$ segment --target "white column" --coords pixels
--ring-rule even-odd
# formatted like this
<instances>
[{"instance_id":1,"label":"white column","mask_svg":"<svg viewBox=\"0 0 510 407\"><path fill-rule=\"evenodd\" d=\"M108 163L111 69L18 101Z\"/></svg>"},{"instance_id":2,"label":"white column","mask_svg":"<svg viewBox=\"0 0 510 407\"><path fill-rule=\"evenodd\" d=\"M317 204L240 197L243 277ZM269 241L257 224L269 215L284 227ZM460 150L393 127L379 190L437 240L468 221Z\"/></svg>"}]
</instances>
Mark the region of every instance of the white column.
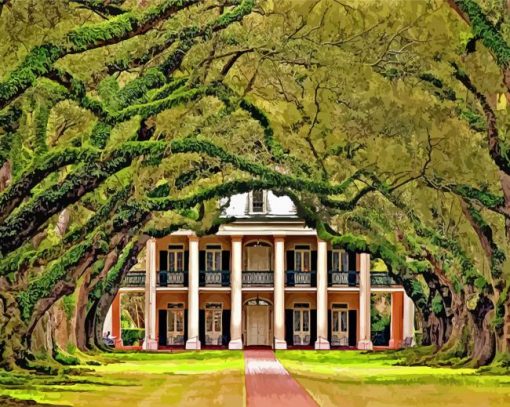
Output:
<instances>
[{"instance_id":1,"label":"white column","mask_svg":"<svg viewBox=\"0 0 510 407\"><path fill-rule=\"evenodd\" d=\"M370 301L370 255L367 253L360 253L360 281L359 302L360 324L360 337L358 341L358 349L371 350L373 346L371 339Z\"/></svg>"},{"instance_id":2,"label":"white column","mask_svg":"<svg viewBox=\"0 0 510 407\"><path fill-rule=\"evenodd\" d=\"M232 258L231 281L231 339L229 343L229 349L243 349L242 334L242 236L234 236L232 239Z\"/></svg>"},{"instance_id":3,"label":"white column","mask_svg":"<svg viewBox=\"0 0 510 407\"><path fill-rule=\"evenodd\" d=\"M201 348L201 344L199 338L199 238L196 236L189 236L189 255L188 278L188 337L186 343L186 349L190 349L197 350Z\"/></svg>"},{"instance_id":4,"label":"white column","mask_svg":"<svg viewBox=\"0 0 510 407\"><path fill-rule=\"evenodd\" d=\"M157 350L158 344L157 340L156 319L156 280L157 276L156 263L156 239L152 238L146 242L146 270L145 293L145 339L143 345L143 349L148 350Z\"/></svg>"},{"instance_id":5,"label":"white column","mask_svg":"<svg viewBox=\"0 0 510 407\"><path fill-rule=\"evenodd\" d=\"M285 241L283 236L276 236L274 239L275 250L274 265L274 335L275 339L274 344L275 349L287 349L287 345L285 339Z\"/></svg>"},{"instance_id":6,"label":"white column","mask_svg":"<svg viewBox=\"0 0 510 407\"><path fill-rule=\"evenodd\" d=\"M330 345L328 339L328 298L327 287L328 283L327 268L327 242L323 241L319 239L317 243L317 321L317 339L315 343L315 349L329 349Z\"/></svg>"},{"instance_id":7,"label":"white column","mask_svg":"<svg viewBox=\"0 0 510 407\"><path fill-rule=\"evenodd\" d=\"M415 346L414 333L414 328L415 308L414 303L411 298L404 293L403 314L404 314L403 329L403 336L405 343L407 343L411 346Z\"/></svg>"},{"instance_id":8,"label":"white column","mask_svg":"<svg viewBox=\"0 0 510 407\"><path fill-rule=\"evenodd\" d=\"M102 332L103 336L105 336L104 334L108 332L111 334L112 330L112 325L113 327L112 320L112 307L111 305L106 315L105 319L103 323L103 327Z\"/></svg>"}]
</instances>

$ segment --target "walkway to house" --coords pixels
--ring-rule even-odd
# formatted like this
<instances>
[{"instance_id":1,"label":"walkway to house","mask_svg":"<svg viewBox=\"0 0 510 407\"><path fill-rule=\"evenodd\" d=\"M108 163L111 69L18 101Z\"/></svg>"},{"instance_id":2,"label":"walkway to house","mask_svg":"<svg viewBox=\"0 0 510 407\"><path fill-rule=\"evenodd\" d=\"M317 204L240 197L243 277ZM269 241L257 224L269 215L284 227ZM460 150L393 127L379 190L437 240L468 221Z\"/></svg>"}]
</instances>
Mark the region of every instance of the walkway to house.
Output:
<instances>
[{"instance_id":1,"label":"walkway to house","mask_svg":"<svg viewBox=\"0 0 510 407\"><path fill-rule=\"evenodd\" d=\"M319 406L304 389L301 385L296 382L282 365L276 358L273 350L247 350L244 352L245 362L245 372L247 407L264 407L268 406L289 407L314 407Z\"/></svg>"}]
</instances>

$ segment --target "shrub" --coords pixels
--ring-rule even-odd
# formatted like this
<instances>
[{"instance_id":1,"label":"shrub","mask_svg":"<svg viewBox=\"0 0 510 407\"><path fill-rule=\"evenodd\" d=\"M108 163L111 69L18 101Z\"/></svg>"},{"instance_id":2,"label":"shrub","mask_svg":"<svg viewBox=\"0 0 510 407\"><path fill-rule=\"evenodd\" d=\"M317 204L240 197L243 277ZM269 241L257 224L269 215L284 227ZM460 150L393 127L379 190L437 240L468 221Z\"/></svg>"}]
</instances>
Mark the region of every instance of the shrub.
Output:
<instances>
[{"instance_id":1,"label":"shrub","mask_svg":"<svg viewBox=\"0 0 510 407\"><path fill-rule=\"evenodd\" d=\"M143 339L145 335L145 329L141 328L123 328L121 334L122 339L124 347L125 346L135 346L140 344Z\"/></svg>"}]
</instances>

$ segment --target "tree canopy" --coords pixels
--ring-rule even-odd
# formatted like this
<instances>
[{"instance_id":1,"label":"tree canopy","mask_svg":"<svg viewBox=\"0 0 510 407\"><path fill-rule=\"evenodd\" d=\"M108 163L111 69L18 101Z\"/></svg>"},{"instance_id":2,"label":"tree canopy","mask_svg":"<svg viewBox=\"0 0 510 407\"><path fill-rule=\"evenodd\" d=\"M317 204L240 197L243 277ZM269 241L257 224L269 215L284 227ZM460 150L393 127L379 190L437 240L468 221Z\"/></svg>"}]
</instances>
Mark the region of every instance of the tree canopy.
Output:
<instances>
[{"instance_id":1,"label":"tree canopy","mask_svg":"<svg viewBox=\"0 0 510 407\"><path fill-rule=\"evenodd\" d=\"M316 228L321 238L353 251L367 251L381 260L417 305L424 327L424 345L434 345L415 362L479 366L505 360L504 316L509 310L509 271L506 259L510 230L510 165L507 140L510 94L510 14L505 1L446 0L414 1L262 0L171 0L145 1L60 0L0 2L1 55L0 84L0 350L3 367L32 364L33 340L46 315L75 297L72 341L82 350L101 347L101 325L125 273L133 266L150 236L162 236L184 226L201 234L212 233L221 223L219 198L260 188L291 196L305 222Z\"/></svg>"}]
</instances>

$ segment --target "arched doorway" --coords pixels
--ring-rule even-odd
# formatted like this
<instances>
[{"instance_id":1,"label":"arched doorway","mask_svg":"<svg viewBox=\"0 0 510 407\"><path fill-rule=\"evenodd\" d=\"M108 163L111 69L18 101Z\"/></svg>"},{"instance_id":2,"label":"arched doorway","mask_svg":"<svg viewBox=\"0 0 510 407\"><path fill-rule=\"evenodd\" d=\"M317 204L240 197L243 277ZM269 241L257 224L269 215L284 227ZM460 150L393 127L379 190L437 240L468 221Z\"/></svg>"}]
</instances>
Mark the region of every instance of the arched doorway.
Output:
<instances>
[{"instance_id":1,"label":"arched doorway","mask_svg":"<svg viewBox=\"0 0 510 407\"><path fill-rule=\"evenodd\" d=\"M272 316L273 312L272 308L272 304L269 300L256 297L245 301L244 306L244 319L245 323L244 330L245 333L244 340L246 346L270 346L272 343Z\"/></svg>"}]
</instances>

